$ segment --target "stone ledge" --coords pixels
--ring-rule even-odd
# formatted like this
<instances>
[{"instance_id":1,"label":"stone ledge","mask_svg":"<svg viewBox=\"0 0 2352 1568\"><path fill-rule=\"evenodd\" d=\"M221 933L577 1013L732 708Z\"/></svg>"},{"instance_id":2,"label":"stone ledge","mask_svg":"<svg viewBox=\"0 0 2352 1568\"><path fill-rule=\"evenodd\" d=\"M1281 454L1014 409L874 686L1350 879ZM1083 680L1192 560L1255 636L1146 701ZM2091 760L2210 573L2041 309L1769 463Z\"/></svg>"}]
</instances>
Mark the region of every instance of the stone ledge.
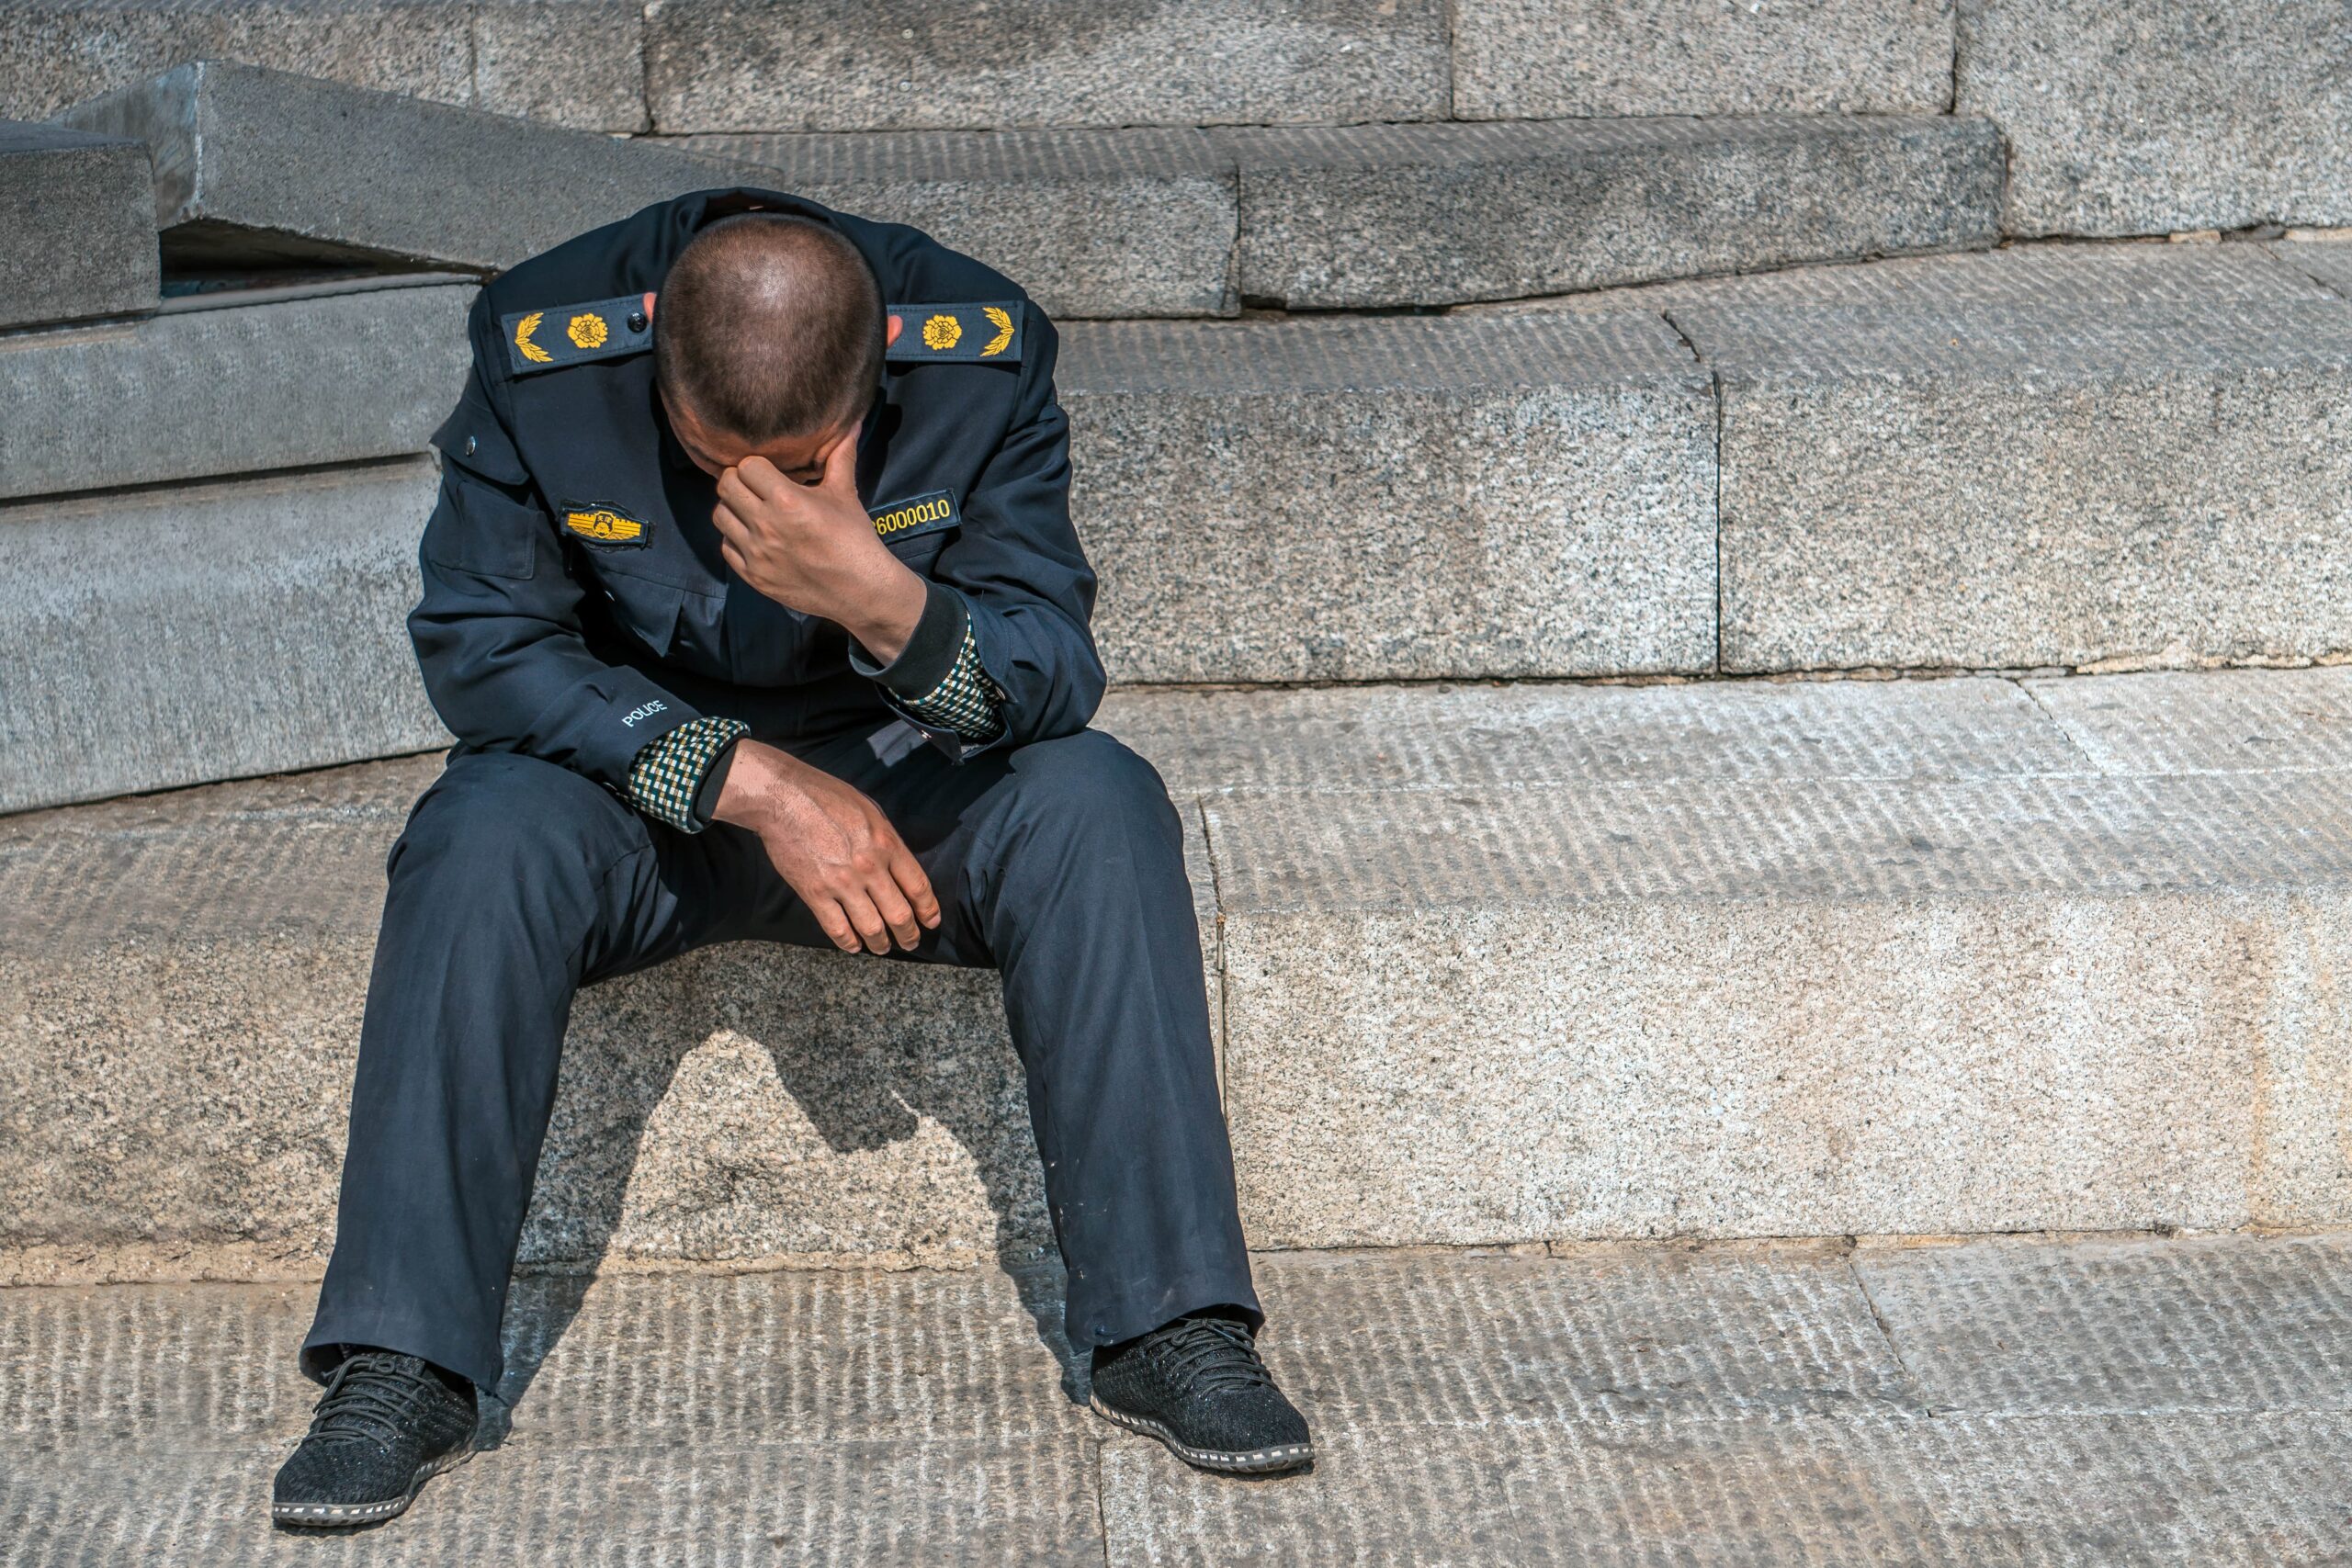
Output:
<instances>
[{"instance_id":1,"label":"stone ledge","mask_svg":"<svg viewBox=\"0 0 2352 1568\"><path fill-rule=\"evenodd\" d=\"M136 142L51 126L22 125L0 119L0 329L150 312L158 305L159 261L146 150Z\"/></svg>"},{"instance_id":2,"label":"stone ledge","mask_svg":"<svg viewBox=\"0 0 2352 1568\"><path fill-rule=\"evenodd\" d=\"M45 333L0 344L0 500L367 460L418 453L457 401L470 356L465 324L475 290L470 281L400 280L280 300L248 296L189 301L204 308L175 310L132 326Z\"/></svg>"},{"instance_id":3,"label":"stone ledge","mask_svg":"<svg viewBox=\"0 0 2352 1568\"><path fill-rule=\"evenodd\" d=\"M1271 130L1216 133L1240 165L1241 294L1301 309L1365 308L1510 298L1844 257L1988 246L1997 238L2002 165L1998 134L1986 120L1784 116Z\"/></svg>"}]
</instances>

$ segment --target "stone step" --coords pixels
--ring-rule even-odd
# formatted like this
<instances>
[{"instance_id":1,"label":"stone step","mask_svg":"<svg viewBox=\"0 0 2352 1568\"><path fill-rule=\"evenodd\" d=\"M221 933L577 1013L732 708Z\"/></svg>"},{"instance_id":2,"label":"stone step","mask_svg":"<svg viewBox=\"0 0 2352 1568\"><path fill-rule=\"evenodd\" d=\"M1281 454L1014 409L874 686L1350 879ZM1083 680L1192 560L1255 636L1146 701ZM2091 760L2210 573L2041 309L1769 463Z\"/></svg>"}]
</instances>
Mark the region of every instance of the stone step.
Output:
<instances>
[{"instance_id":1,"label":"stone step","mask_svg":"<svg viewBox=\"0 0 2352 1568\"><path fill-rule=\"evenodd\" d=\"M432 464L412 456L390 463L189 486L76 496L0 506L0 811L291 768L314 767L447 743L423 695L402 621L416 594L416 531L438 488Z\"/></svg>"},{"instance_id":2,"label":"stone step","mask_svg":"<svg viewBox=\"0 0 2352 1568\"><path fill-rule=\"evenodd\" d=\"M158 301L159 261L146 150L134 141L0 119L0 329L153 311Z\"/></svg>"},{"instance_id":3,"label":"stone step","mask_svg":"<svg viewBox=\"0 0 2352 1568\"><path fill-rule=\"evenodd\" d=\"M479 1434L488 1451L432 1483L397 1526L332 1543L268 1529L267 1484L317 1394L291 1366L311 1304L308 1284L23 1289L0 1292L0 1421L15 1440L6 1497L12 1563L309 1562L342 1547L374 1562L433 1564L543 1551L551 1538L585 1561L788 1560L821 1563L1447 1562L1812 1565L1826 1562L2148 1564L2329 1562L2341 1534L2340 1476L2352 1447L2340 1324L2352 1286L2352 1242L2336 1235L2065 1241L2015 1237L1944 1247L1812 1245L1584 1248L1555 1257L1445 1252L1261 1255L1267 1361L1315 1427L1317 1469L1262 1485L1206 1478L1083 1411L1084 1370L1061 1338L1056 1270L522 1279L507 1307L508 1379Z\"/></svg>"},{"instance_id":4,"label":"stone step","mask_svg":"<svg viewBox=\"0 0 2352 1568\"><path fill-rule=\"evenodd\" d=\"M1612 310L1481 310L1441 317L1069 324L1058 381L1073 423L1073 514L1103 583L1096 626L1114 679L1131 683L1516 678L2303 660L2352 649L2352 303L2322 283L2339 247L2235 245L2054 248L1906 260L1608 293ZM23 335L0 351L0 440L12 486L183 486L138 498L141 516L181 503L237 527L216 475L413 448L447 397L463 286L243 304L107 331ZM100 736L102 708L54 706L37 685L0 681L0 722L89 759L76 772L9 751L0 796L11 809L402 750L433 742L394 615L409 597L422 503L381 519L369 575L309 585L356 634L350 658L309 653L371 691L339 715L284 714L285 733L341 736L330 753L249 752L174 693L211 701L212 689L153 679L146 644L124 643L126 669L92 638L0 654L0 674L39 666L94 690L139 689L175 744L150 758ZM194 578L267 601L277 569L252 551L213 557ZM243 634L238 646L280 691L310 690L293 646ZM0 556L0 589L17 604L50 604L62 591L17 556ZM141 578L187 624L225 625L194 587ZM103 514L38 501L0 511L0 520ZM216 373L256 419L224 418ZM116 579L98 572L79 603L105 605Z\"/></svg>"},{"instance_id":5,"label":"stone step","mask_svg":"<svg viewBox=\"0 0 2352 1568\"><path fill-rule=\"evenodd\" d=\"M1695 671L1713 663L1713 405L1706 372L1655 314L1470 320L1398 318L1295 322L1075 324L1067 330L1057 383L1073 425L1072 513L1102 581L1095 627L1115 680L1133 682L1354 680Z\"/></svg>"},{"instance_id":6,"label":"stone step","mask_svg":"<svg viewBox=\"0 0 2352 1568\"><path fill-rule=\"evenodd\" d=\"M1389 320L1290 324L1079 323L1068 329L1060 387L1076 428L1074 513L1103 582L1096 626L1114 678L1130 682L1702 671L1714 661L1713 411L1705 375L1654 314L1521 321ZM401 624L415 592L414 543L434 495L428 467L331 471L254 485L201 477L414 449L455 400L467 288L434 285L166 315L126 333L48 334L0 352L0 452L10 483L35 490L151 484L123 504L88 496L0 505L0 529L39 545L0 556L0 733L32 746L0 748L0 811L413 750L437 742ZM159 671L145 618L183 628L229 662ZM314 641L246 616L292 589L317 617ZM255 687L272 694L266 715L224 727L214 705ZM152 554L124 564L102 546L129 529ZM119 694L132 694L152 734L119 724ZM318 535L300 530L304 506L334 513ZM335 499L350 484L369 498L355 510Z\"/></svg>"},{"instance_id":7,"label":"stone step","mask_svg":"<svg viewBox=\"0 0 2352 1568\"><path fill-rule=\"evenodd\" d=\"M1116 694L1101 721L1157 761L1199 831L1191 856L1221 1004L1226 1100L1252 1240L1274 1247L1708 1236L2328 1224L2352 1220L2352 1185L2335 1149L2352 1083L2330 977L2352 960L2352 820L2331 778L2352 770L2352 670L2004 680ZM433 766L426 758L0 820L0 1181L25 1196L0 1222L11 1274L272 1274L315 1268L324 1245L384 852ZM534 1261L951 1263L1033 1257L1045 1237L1020 1085L989 976L731 947L595 988L582 998L525 1249Z\"/></svg>"},{"instance_id":8,"label":"stone step","mask_svg":"<svg viewBox=\"0 0 2352 1568\"><path fill-rule=\"evenodd\" d=\"M250 66L199 61L78 106L59 117L64 124L147 142L154 161L156 217L167 261L188 268L265 258L297 261L372 256L481 270L501 269L585 231L690 190L739 183L741 170L668 146L619 140Z\"/></svg>"},{"instance_id":9,"label":"stone step","mask_svg":"<svg viewBox=\"0 0 2352 1568\"><path fill-rule=\"evenodd\" d=\"M243 66L201 62L70 110L71 124L145 140L154 150L166 257L191 267L250 255L345 252L487 270L682 189L740 181L774 183L852 211L917 224L1020 277L1050 310L1073 318L1232 314L1242 297L1299 309L1453 304L1838 258L1989 245L1996 238L2002 151L1989 122L1938 118L1801 116L1322 129L1279 127L1207 134L1192 129L700 137L627 142ZM1751 197L1759 186L1781 193L1768 211Z\"/></svg>"},{"instance_id":10,"label":"stone step","mask_svg":"<svg viewBox=\"0 0 2352 1568\"><path fill-rule=\"evenodd\" d=\"M1296 309L1359 309L1515 298L1838 258L1989 246L1996 240L2004 164L1999 137L1990 121L1945 118L1778 116L1236 130L1215 133L1238 164L1241 196L1239 287L1244 298Z\"/></svg>"},{"instance_id":11,"label":"stone step","mask_svg":"<svg viewBox=\"0 0 2352 1568\"><path fill-rule=\"evenodd\" d=\"M232 61L413 97L600 131L636 131L645 128L641 0L343 0L295 5L254 0L12 0L10 28L0 35L0 112L36 119L198 60Z\"/></svg>"},{"instance_id":12,"label":"stone step","mask_svg":"<svg viewBox=\"0 0 2352 1568\"><path fill-rule=\"evenodd\" d=\"M1996 237L2003 166L1998 138L1989 122L1930 118L1783 116L1476 125L1274 127L1251 130L708 136L684 139L694 151L776 167L782 185L842 209L915 224L1018 276L1051 309L1085 317L1232 313L1236 298L1298 310L1451 304L1839 258L1990 245ZM1758 187L1780 193L1768 209L1753 199Z\"/></svg>"},{"instance_id":13,"label":"stone step","mask_svg":"<svg viewBox=\"0 0 2352 1568\"><path fill-rule=\"evenodd\" d=\"M2113 6L2099 0L1987 0L1961 6L1953 87L1958 112L1987 116L2001 124L2011 151L2005 227L2012 234L2109 235L2252 228L2267 224L2352 225L2352 141L2342 131L2352 119L2352 31L2335 0L2304 0L2211 11Z\"/></svg>"},{"instance_id":14,"label":"stone step","mask_svg":"<svg viewBox=\"0 0 2352 1568\"><path fill-rule=\"evenodd\" d=\"M476 287L469 279L427 276L366 279L329 286L178 298L153 318L135 324L0 338L0 500L417 455L458 399L469 360L466 322ZM378 519L393 536L413 539L418 517Z\"/></svg>"},{"instance_id":15,"label":"stone step","mask_svg":"<svg viewBox=\"0 0 2352 1568\"><path fill-rule=\"evenodd\" d=\"M1063 318L1221 316L1238 311L1234 270L1239 184L1233 159L1196 129L695 136L673 143L699 154L754 165L763 172L745 178L808 197L840 210L912 226L1009 274L1050 312Z\"/></svg>"}]
</instances>

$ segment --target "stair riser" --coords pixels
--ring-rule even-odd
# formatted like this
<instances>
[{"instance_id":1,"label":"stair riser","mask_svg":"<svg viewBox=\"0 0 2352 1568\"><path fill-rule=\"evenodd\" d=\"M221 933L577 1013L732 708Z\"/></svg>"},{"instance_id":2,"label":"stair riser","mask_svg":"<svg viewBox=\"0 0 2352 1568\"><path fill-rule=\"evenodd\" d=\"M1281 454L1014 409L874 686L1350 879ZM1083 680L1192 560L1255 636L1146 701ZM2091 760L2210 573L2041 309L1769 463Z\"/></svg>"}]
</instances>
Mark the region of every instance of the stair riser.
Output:
<instances>
[{"instance_id":1,"label":"stair riser","mask_svg":"<svg viewBox=\"0 0 2352 1568\"><path fill-rule=\"evenodd\" d=\"M0 510L8 546L0 571L0 811L418 750L447 742L419 682L403 621L416 596L415 536L439 483L429 462L412 459L327 474L91 498Z\"/></svg>"},{"instance_id":2,"label":"stair riser","mask_svg":"<svg viewBox=\"0 0 2352 1568\"><path fill-rule=\"evenodd\" d=\"M1325 132L1273 130L1218 133L1241 169L1240 289L1244 298L1306 309L1359 309L1513 299L1830 259L1989 246L1996 242L2004 167L1998 136L1988 121L1889 118L1863 122L1726 119L1696 133L1684 122L1541 126L1356 128Z\"/></svg>"},{"instance_id":3,"label":"stair riser","mask_svg":"<svg viewBox=\"0 0 2352 1568\"><path fill-rule=\"evenodd\" d=\"M175 311L126 329L42 334L0 353L0 499L55 494L416 454L458 399L468 369L467 316L475 290L470 284L442 284L237 307ZM413 534L416 518L390 532Z\"/></svg>"},{"instance_id":4,"label":"stair riser","mask_svg":"<svg viewBox=\"0 0 2352 1568\"><path fill-rule=\"evenodd\" d=\"M25 324L127 315L155 309L158 296L159 264L148 154L139 143L47 127L11 124L0 117L0 330Z\"/></svg>"},{"instance_id":5,"label":"stair riser","mask_svg":"<svg viewBox=\"0 0 2352 1568\"><path fill-rule=\"evenodd\" d=\"M2336 1151L2352 1040L2330 978L2352 954L2352 902L2335 895L1841 903L1783 900L1402 916L1228 917L1228 1109L1253 1243L1276 1247L1502 1242L1544 1237L1819 1235L2312 1224L2344 1214L2352 1194Z\"/></svg>"},{"instance_id":6,"label":"stair riser","mask_svg":"<svg viewBox=\"0 0 2352 1568\"><path fill-rule=\"evenodd\" d=\"M584 990L572 1012L558 1098L522 1246L526 1264L732 1262L958 1267L1000 1255L1018 1262L1051 1245L1022 1074L1003 1022L995 976L738 943ZM124 848L141 877L179 881L202 864L259 896L252 906L223 897L176 935L144 931L93 943L69 913L51 942L16 941L0 959L0 1180L24 1197L0 1219L0 1279L29 1271L7 1260L101 1248L120 1261L213 1247L234 1253L228 1271L305 1272L326 1257L386 854L401 824L406 788L291 830L249 820L187 849L135 835ZM1196 812L1186 811L1186 852L1207 959L1211 1020L1223 1020L1213 880ZM277 901L266 890L300 878L327 901ZM435 770L401 763L411 789Z\"/></svg>"}]
</instances>

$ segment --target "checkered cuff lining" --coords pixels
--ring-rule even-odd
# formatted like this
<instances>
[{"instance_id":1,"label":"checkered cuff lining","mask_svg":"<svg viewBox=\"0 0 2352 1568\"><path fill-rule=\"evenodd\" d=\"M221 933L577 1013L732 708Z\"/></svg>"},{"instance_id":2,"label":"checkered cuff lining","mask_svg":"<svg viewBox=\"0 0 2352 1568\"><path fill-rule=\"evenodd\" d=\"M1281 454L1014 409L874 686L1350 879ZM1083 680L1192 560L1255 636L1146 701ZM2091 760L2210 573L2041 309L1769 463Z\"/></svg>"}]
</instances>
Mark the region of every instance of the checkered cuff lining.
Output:
<instances>
[{"instance_id":1,"label":"checkered cuff lining","mask_svg":"<svg viewBox=\"0 0 2352 1568\"><path fill-rule=\"evenodd\" d=\"M981 742L996 739L1004 727L999 710L1005 694L986 675L968 621L956 660L945 677L933 690L919 698L901 698L905 710L922 722L950 730L968 741Z\"/></svg>"},{"instance_id":2,"label":"checkered cuff lining","mask_svg":"<svg viewBox=\"0 0 2352 1568\"><path fill-rule=\"evenodd\" d=\"M646 815L688 833L700 832L705 825L695 818L695 800L706 773L725 748L748 732L748 726L738 720L722 717L705 717L692 720L649 743L637 753L627 780L627 794L631 803Z\"/></svg>"}]
</instances>

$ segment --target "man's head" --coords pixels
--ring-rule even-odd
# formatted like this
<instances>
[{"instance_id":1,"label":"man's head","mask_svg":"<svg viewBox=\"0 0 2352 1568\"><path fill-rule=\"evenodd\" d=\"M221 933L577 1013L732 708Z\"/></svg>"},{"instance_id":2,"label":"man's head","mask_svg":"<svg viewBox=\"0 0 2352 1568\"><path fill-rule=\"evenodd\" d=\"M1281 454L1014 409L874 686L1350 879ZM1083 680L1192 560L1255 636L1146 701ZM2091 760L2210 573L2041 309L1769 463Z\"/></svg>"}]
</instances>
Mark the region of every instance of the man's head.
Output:
<instances>
[{"instance_id":1,"label":"man's head","mask_svg":"<svg viewBox=\"0 0 2352 1568\"><path fill-rule=\"evenodd\" d=\"M857 249L836 231L807 219L777 214L748 214L718 220L697 234L673 265L658 296L653 338L656 380L675 435L695 463L713 474L760 454L787 475L808 481L820 472L826 453L855 430L879 379L886 346L885 308L874 276Z\"/></svg>"}]
</instances>

